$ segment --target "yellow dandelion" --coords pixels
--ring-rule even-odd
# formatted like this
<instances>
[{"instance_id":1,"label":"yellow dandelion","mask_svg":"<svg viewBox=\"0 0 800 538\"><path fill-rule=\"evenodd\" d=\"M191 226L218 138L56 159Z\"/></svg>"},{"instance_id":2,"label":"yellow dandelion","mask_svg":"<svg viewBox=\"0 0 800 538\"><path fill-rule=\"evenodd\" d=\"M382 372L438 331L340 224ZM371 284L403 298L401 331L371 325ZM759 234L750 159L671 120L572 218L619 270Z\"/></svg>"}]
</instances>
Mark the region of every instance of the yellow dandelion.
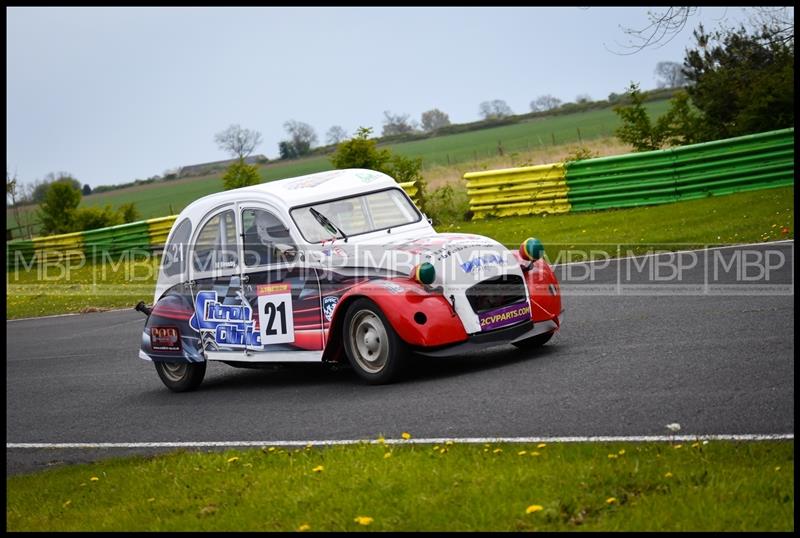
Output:
<instances>
[{"instance_id":1,"label":"yellow dandelion","mask_svg":"<svg viewBox=\"0 0 800 538\"><path fill-rule=\"evenodd\" d=\"M153 497L149 498L148 497L147 502L154 502L155 500L155 498Z\"/></svg>"},{"instance_id":2,"label":"yellow dandelion","mask_svg":"<svg viewBox=\"0 0 800 538\"><path fill-rule=\"evenodd\" d=\"M614 497L609 497L605 502L610 505L611 504L613 504L617 502L617 499Z\"/></svg>"},{"instance_id":3,"label":"yellow dandelion","mask_svg":"<svg viewBox=\"0 0 800 538\"><path fill-rule=\"evenodd\" d=\"M620 455L624 455L626 453L625 449L620 449L622 450L619 450L618 454Z\"/></svg>"},{"instance_id":4,"label":"yellow dandelion","mask_svg":"<svg viewBox=\"0 0 800 538\"><path fill-rule=\"evenodd\" d=\"M497 454L502 452L502 449L501 448L497 448L493 450L493 453Z\"/></svg>"},{"instance_id":5,"label":"yellow dandelion","mask_svg":"<svg viewBox=\"0 0 800 538\"><path fill-rule=\"evenodd\" d=\"M390 458L392 456L392 452L386 452L383 457L386 459Z\"/></svg>"},{"instance_id":6,"label":"yellow dandelion","mask_svg":"<svg viewBox=\"0 0 800 538\"><path fill-rule=\"evenodd\" d=\"M665 478L670 478L674 475L670 472L666 472L664 475Z\"/></svg>"},{"instance_id":7,"label":"yellow dandelion","mask_svg":"<svg viewBox=\"0 0 800 538\"><path fill-rule=\"evenodd\" d=\"M276 447L272 446L270 448L269 446L268 452L272 452L276 451Z\"/></svg>"},{"instance_id":8,"label":"yellow dandelion","mask_svg":"<svg viewBox=\"0 0 800 538\"><path fill-rule=\"evenodd\" d=\"M678 449L682 448L682 444L681 444L674 445L673 449Z\"/></svg>"},{"instance_id":9,"label":"yellow dandelion","mask_svg":"<svg viewBox=\"0 0 800 538\"><path fill-rule=\"evenodd\" d=\"M364 516L356 516L358 517L354 518L354 522L358 523L360 525L366 526L371 524L374 520L372 517Z\"/></svg>"},{"instance_id":10,"label":"yellow dandelion","mask_svg":"<svg viewBox=\"0 0 800 538\"><path fill-rule=\"evenodd\" d=\"M539 443L537 446L537 448L544 448L546 445L546 443Z\"/></svg>"},{"instance_id":11,"label":"yellow dandelion","mask_svg":"<svg viewBox=\"0 0 800 538\"><path fill-rule=\"evenodd\" d=\"M63 503L62 507L65 508L69 506L71 504L71 500L67 500L67 501Z\"/></svg>"},{"instance_id":12,"label":"yellow dandelion","mask_svg":"<svg viewBox=\"0 0 800 538\"><path fill-rule=\"evenodd\" d=\"M538 451L534 451L529 454L534 457L540 456L540 453Z\"/></svg>"},{"instance_id":13,"label":"yellow dandelion","mask_svg":"<svg viewBox=\"0 0 800 538\"><path fill-rule=\"evenodd\" d=\"M454 444L453 441L448 440L448 441L445 442L446 447L447 446L450 446Z\"/></svg>"},{"instance_id":14,"label":"yellow dandelion","mask_svg":"<svg viewBox=\"0 0 800 538\"><path fill-rule=\"evenodd\" d=\"M96 476L92 476L90 479L90 481L99 481L99 478Z\"/></svg>"},{"instance_id":15,"label":"yellow dandelion","mask_svg":"<svg viewBox=\"0 0 800 538\"><path fill-rule=\"evenodd\" d=\"M700 443L696 442L691 445L692 448L696 448L700 446Z\"/></svg>"},{"instance_id":16,"label":"yellow dandelion","mask_svg":"<svg viewBox=\"0 0 800 538\"><path fill-rule=\"evenodd\" d=\"M610 459L617 459L618 457L618 455L616 454L608 454L607 458L608 457Z\"/></svg>"},{"instance_id":17,"label":"yellow dandelion","mask_svg":"<svg viewBox=\"0 0 800 538\"><path fill-rule=\"evenodd\" d=\"M324 471L324 466L322 465L320 465L316 467L311 470L316 473L320 473Z\"/></svg>"},{"instance_id":18,"label":"yellow dandelion","mask_svg":"<svg viewBox=\"0 0 800 538\"><path fill-rule=\"evenodd\" d=\"M434 452L435 451L438 451L440 447L438 446L440 445L437 445L433 447Z\"/></svg>"},{"instance_id":19,"label":"yellow dandelion","mask_svg":"<svg viewBox=\"0 0 800 538\"><path fill-rule=\"evenodd\" d=\"M305 448L307 449L311 449L313 446L313 445L310 441L306 446Z\"/></svg>"},{"instance_id":20,"label":"yellow dandelion","mask_svg":"<svg viewBox=\"0 0 800 538\"><path fill-rule=\"evenodd\" d=\"M411 439L412 435L407 432L403 432L401 435L401 436L404 440L408 440Z\"/></svg>"},{"instance_id":21,"label":"yellow dandelion","mask_svg":"<svg viewBox=\"0 0 800 538\"><path fill-rule=\"evenodd\" d=\"M774 470L776 471L776 472L780 470L781 468L780 466L776 466Z\"/></svg>"},{"instance_id":22,"label":"yellow dandelion","mask_svg":"<svg viewBox=\"0 0 800 538\"><path fill-rule=\"evenodd\" d=\"M488 452L489 450L488 448L484 448L483 450L484 452Z\"/></svg>"},{"instance_id":23,"label":"yellow dandelion","mask_svg":"<svg viewBox=\"0 0 800 538\"><path fill-rule=\"evenodd\" d=\"M310 526L309 524L301 524L296 531L301 532L309 531L311 527Z\"/></svg>"},{"instance_id":24,"label":"yellow dandelion","mask_svg":"<svg viewBox=\"0 0 800 538\"><path fill-rule=\"evenodd\" d=\"M543 510L543 506L539 505L531 505L526 508L526 514L529 514L537 512Z\"/></svg>"},{"instance_id":25,"label":"yellow dandelion","mask_svg":"<svg viewBox=\"0 0 800 538\"><path fill-rule=\"evenodd\" d=\"M489 448L492 446L488 443L486 443L485 442L484 447Z\"/></svg>"},{"instance_id":26,"label":"yellow dandelion","mask_svg":"<svg viewBox=\"0 0 800 538\"><path fill-rule=\"evenodd\" d=\"M233 463L239 460L239 457L234 456L234 457L229 458L227 461L227 463Z\"/></svg>"},{"instance_id":27,"label":"yellow dandelion","mask_svg":"<svg viewBox=\"0 0 800 538\"><path fill-rule=\"evenodd\" d=\"M379 444L385 444L385 438L381 435L382 436L378 437L377 442Z\"/></svg>"},{"instance_id":28,"label":"yellow dandelion","mask_svg":"<svg viewBox=\"0 0 800 538\"><path fill-rule=\"evenodd\" d=\"M518 456L522 456L526 454L528 452L524 450L517 452Z\"/></svg>"}]
</instances>

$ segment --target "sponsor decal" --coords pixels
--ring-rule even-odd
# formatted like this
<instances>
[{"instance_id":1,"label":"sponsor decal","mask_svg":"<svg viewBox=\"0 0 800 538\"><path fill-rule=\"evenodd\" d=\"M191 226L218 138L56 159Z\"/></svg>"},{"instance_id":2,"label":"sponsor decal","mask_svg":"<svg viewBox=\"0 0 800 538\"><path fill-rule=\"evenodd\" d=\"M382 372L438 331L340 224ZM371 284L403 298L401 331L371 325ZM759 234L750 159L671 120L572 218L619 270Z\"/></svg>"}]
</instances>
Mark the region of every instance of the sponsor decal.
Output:
<instances>
[{"instance_id":1,"label":"sponsor decal","mask_svg":"<svg viewBox=\"0 0 800 538\"><path fill-rule=\"evenodd\" d=\"M358 172L354 175L361 180L362 183L370 183L381 176L378 174L367 172Z\"/></svg>"},{"instance_id":2,"label":"sponsor decal","mask_svg":"<svg viewBox=\"0 0 800 538\"><path fill-rule=\"evenodd\" d=\"M279 284L261 284L257 285L256 290L256 295L259 296L272 294L277 293L291 293L291 283L281 283Z\"/></svg>"},{"instance_id":3,"label":"sponsor decal","mask_svg":"<svg viewBox=\"0 0 800 538\"><path fill-rule=\"evenodd\" d=\"M490 265L504 265L504 260L500 255L494 254L487 254L472 259L459 265L465 273L470 273L479 268Z\"/></svg>"},{"instance_id":4,"label":"sponsor decal","mask_svg":"<svg viewBox=\"0 0 800 538\"><path fill-rule=\"evenodd\" d=\"M217 291L199 291L195 299L195 312L190 319L190 326L202 335L207 334L212 336L216 344L236 348L253 347L262 348L260 332L255 330L255 322L252 318L252 307L248 304L233 305L219 303Z\"/></svg>"},{"instance_id":5,"label":"sponsor decal","mask_svg":"<svg viewBox=\"0 0 800 538\"><path fill-rule=\"evenodd\" d=\"M181 351L181 345L180 334L176 326L154 326L150 328L151 347L153 351L171 351L169 352Z\"/></svg>"},{"instance_id":6,"label":"sponsor decal","mask_svg":"<svg viewBox=\"0 0 800 538\"><path fill-rule=\"evenodd\" d=\"M305 188L313 188L334 178L341 174L338 170L334 172L318 176L314 178L302 178L285 184L285 189L293 190Z\"/></svg>"},{"instance_id":7,"label":"sponsor decal","mask_svg":"<svg viewBox=\"0 0 800 538\"><path fill-rule=\"evenodd\" d=\"M343 257L347 255L344 250L338 246L334 246L330 248L325 248L321 250L322 254L325 256L341 256Z\"/></svg>"},{"instance_id":8,"label":"sponsor decal","mask_svg":"<svg viewBox=\"0 0 800 538\"><path fill-rule=\"evenodd\" d=\"M329 322L332 320L333 314L336 307L338 303L339 298L336 296L324 296L322 304L323 312L325 319Z\"/></svg>"},{"instance_id":9,"label":"sponsor decal","mask_svg":"<svg viewBox=\"0 0 800 538\"><path fill-rule=\"evenodd\" d=\"M384 281L378 284L383 287L389 291L394 294L400 294L404 292L404 288L398 284L392 282Z\"/></svg>"},{"instance_id":10,"label":"sponsor decal","mask_svg":"<svg viewBox=\"0 0 800 538\"><path fill-rule=\"evenodd\" d=\"M479 318L482 332L492 330L509 325L512 325L521 321L530 319L531 313L530 306L526 303L518 303L480 314Z\"/></svg>"}]
</instances>

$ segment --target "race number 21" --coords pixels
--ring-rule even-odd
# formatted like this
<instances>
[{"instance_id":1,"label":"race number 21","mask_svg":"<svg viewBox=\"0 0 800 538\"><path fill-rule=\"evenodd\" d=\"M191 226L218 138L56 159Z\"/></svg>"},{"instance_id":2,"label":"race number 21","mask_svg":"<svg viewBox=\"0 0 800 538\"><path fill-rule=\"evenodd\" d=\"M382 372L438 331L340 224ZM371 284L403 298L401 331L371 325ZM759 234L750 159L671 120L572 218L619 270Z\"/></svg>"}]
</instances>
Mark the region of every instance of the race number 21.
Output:
<instances>
[{"instance_id":1,"label":"race number 21","mask_svg":"<svg viewBox=\"0 0 800 538\"><path fill-rule=\"evenodd\" d=\"M291 292L285 293L269 293L258 296L258 306L261 343L265 345L294 342L293 314Z\"/></svg>"}]
</instances>

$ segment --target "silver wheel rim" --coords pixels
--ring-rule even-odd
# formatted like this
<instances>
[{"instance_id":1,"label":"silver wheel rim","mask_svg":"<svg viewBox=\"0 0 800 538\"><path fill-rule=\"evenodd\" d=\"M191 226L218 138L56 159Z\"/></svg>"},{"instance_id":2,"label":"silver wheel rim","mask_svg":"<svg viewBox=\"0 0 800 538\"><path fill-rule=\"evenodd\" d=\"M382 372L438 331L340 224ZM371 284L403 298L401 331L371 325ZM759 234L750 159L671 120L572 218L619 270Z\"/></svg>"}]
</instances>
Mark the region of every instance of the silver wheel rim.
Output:
<instances>
[{"instance_id":1,"label":"silver wheel rim","mask_svg":"<svg viewBox=\"0 0 800 538\"><path fill-rule=\"evenodd\" d=\"M174 382L180 382L185 378L188 367L188 363L170 363L162 362L162 371L166 378Z\"/></svg>"},{"instance_id":2,"label":"silver wheel rim","mask_svg":"<svg viewBox=\"0 0 800 538\"><path fill-rule=\"evenodd\" d=\"M369 373L378 373L385 367L389 354L389 344L388 335L384 326L379 317L369 310L361 310L355 314L351 321L349 333L350 342L354 357L360 368Z\"/></svg>"}]
</instances>

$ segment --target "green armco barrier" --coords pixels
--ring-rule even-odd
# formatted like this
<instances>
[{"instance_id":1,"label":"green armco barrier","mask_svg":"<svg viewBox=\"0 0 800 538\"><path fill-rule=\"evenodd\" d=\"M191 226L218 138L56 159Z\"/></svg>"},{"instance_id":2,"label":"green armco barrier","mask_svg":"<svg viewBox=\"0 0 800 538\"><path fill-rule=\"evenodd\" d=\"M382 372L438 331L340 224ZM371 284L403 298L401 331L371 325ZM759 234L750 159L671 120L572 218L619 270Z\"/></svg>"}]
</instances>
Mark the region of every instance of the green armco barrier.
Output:
<instances>
[{"instance_id":1,"label":"green armco barrier","mask_svg":"<svg viewBox=\"0 0 800 538\"><path fill-rule=\"evenodd\" d=\"M34 245L32 240L15 240L7 243L7 250L6 254L7 262L7 270L12 270L19 265L25 265L30 264L34 256Z\"/></svg>"},{"instance_id":2,"label":"green armco barrier","mask_svg":"<svg viewBox=\"0 0 800 538\"><path fill-rule=\"evenodd\" d=\"M793 185L794 177L794 128L660 150L584 160L567 163L566 170L568 197L572 211L579 211L658 204L751 190Z\"/></svg>"},{"instance_id":3,"label":"green armco barrier","mask_svg":"<svg viewBox=\"0 0 800 538\"><path fill-rule=\"evenodd\" d=\"M150 252L150 238L148 221L139 221L106 228L88 231L84 232L84 246L87 259L94 260L116 256L124 252L135 250Z\"/></svg>"}]
</instances>

